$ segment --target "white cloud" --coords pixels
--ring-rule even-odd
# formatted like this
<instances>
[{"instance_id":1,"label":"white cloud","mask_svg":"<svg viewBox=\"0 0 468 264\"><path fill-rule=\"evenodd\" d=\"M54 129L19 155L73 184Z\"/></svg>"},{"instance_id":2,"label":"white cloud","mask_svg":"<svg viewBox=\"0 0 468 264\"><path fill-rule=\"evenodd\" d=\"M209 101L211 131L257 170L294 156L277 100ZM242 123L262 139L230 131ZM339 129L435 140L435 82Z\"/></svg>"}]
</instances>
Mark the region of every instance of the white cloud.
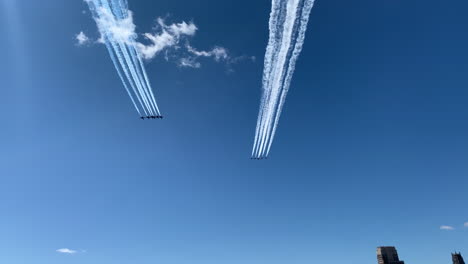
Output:
<instances>
[{"instance_id":1,"label":"white cloud","mask_svg":"<svg viewBox=\"0 0 468 264\"><path fill-rule=\"evenodd\" d=\"M76 254L77 252L78 251L66 248L60 248L62 249L58 249L55 251L61 253L66 254Z\"/></svg>"},{"instance_id":2,"label":"white cloud","mask_svg":"<svg viewBox=\"0 0 468 264\"><path fill-rule=\"evenodd\" d=\"M147 60L151 60L162 53L166 61L173 60L179 67L200 68L201 64L197 58L210 58L217 62L224 62L228 67L248 57L244 56L238 57L231 57L227 49L217 46L210 50L197 50L190 45L189 38L195 36L199 28L192 22L187 22L183 21L179 23L166 24L165 18L157 18L154 31L141 34L143 41L137 41L139 35L137 35L132 12L128 9L128 16L124 19L119 19L109 10L101 7L96 10L98 17L94 17L99 30L101 34L100 38L92 41L82 31L77 36L78 45L83 45L91 42L95 43L104 44L105 37L115 41L129 45L134 45L140 53L141 57ZM88 3L91 0L83 0ZM181 42L187 43L181 46Z\"/></svg>"},{"instance_id":3,"label":"white cloud","mask_svg":"<svg viewBox=\"0 0 468 264\"><path fill-rule=\"evenodd\" d=\"M455 230L455 228L451 226L443 225L441 227L440 225L440 230L444 230L449 231Z\"/></svg>"},{"instance_id":4,"label":"white cloud","mask_svg":"<svg viewBox=\"0 0 468 264\"><path fill-rule=\"evenodd\" d=\"M197 26L193 23L191 21L188 25L187 23L183 21L182 23L174 24L173 24L168 27L171 32L175 35L179 35L177 36L183 35L194 36L197 30L198 30Z\"/></svg>"},{"instance_id":5,"label":"white cloud","mask_svg":"<svg viewBox=\"0 0 468 264\"><path fill-rule=\"evenodd\" d=\"M192 58L181 58L179 61L178 65L179 67L192 68L200 68L201 66L201 64Z\"/></svg>"},{"instance_id":6,"label":"white cloud","mask_svg":"<svg viewBox=\"0 0 468 264\"><path fill-rule=\"evenodd\" d=\"M225 48L221 47L214 47L212 50L208 51L199 51L194 48L188 44L186 46L188 51L194 55L198 57L212 57L216 60L215 61L225 60L229 59L228 51Z\"/></svg>"},{"instance_id":7,"label":"white cloud","mask_svg":"<svg viewBox=\"0 0 468 264\"><path fill-rule=\"evenodd\" d=\"M152 42L153 43L149 45L145 45L141 43L136 44L139 50L143 57L144 58L148 60L153 59L160 52L169 47L174 46L179 41L172 35L167 32L163 32L160 34L156 34L146 33L144 34L145 38Z\"/></svg>"},{"instance_id":8,"label":"white cloud","mask_svg":"<svg viewBox=\"0 0 468 264\"><path fill-rule=\"evenodd\" d=\"M133 43L137 36L136 32L135 34L136 27L133 21L133 13L130 11L128 11L128 17L123 19L118 19L107 9L102 7L97 9L99 17L95 19L101 34L108 33L109 37L117 41L125 43Z\"/></svg>"},{"instance_id":9,"label":"white cloud","mask_svg":"<svg viewBox=\"0 0 468 264\"><path fill-rule=\"evenodd\" d=\"M80 33L75 36L78 45L81 46L86 44L89 43L90 40L82 30Z\"/></svg>"},{"instance_id":10,"label":"white cloud","mask_svg":"<svg viewBox=\"0 0 468 264\"><path fill-rule=\"evenodd\" d=\"M178 45L181 39L186 36L194 36L198 29L196 25L192 22L188 23L184 22L167 25L163 18L158 18L157 21L161 33L145 33L144 37L152 43L147 45L140 43L136 43L137 46L140 52L145 59L150 60L152 59L162 51L169 48L173 47L178 48Z\"/></svg>"},{"instance_id":11,"label":"white cloud","mask_svg":"<svg viewBox=\"0 0 468 264\"><path fill-rule=\"evenodd\" d=\"M464 227L468 227L468 222L465 222L464 225Z\"/></svg>"},{"instance_id":12,"label":"white cloud","mask_svg":"<svg viewBox=\"0 0 468 264\"><path fill-rule=\"evenodd\" d=\"M99 44L105 44L105 41L103 36L102 35L99 37L100 38L96 40L96 43Z\"/></svg>"}]
</instances>

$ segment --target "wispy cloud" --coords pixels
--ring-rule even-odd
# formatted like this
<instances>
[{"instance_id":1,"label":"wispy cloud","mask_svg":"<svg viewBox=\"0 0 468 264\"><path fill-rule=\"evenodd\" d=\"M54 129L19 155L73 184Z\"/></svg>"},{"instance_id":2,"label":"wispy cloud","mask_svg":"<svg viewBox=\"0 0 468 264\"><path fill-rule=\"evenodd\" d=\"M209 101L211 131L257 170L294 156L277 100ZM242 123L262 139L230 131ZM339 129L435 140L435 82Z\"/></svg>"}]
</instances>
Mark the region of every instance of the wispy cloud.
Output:
<instances>
[{"instance_id":1,"label":"wispy cloud","mask_svg":"<svg viewBox=\"0 0 468 264\"><path fill-rule=\"evenodd\" d=\"M468 222L465 222L464 224L465 225L463 226L468 228Z\"/></svg>"},{"instance_id":2,"label":"wispy cloud","mask_svg":"<svg viewBox=\"0 0 468 264\"><path fill-rule=\"evenodd\" d=\"M440 230L444 230L449 231L455 230L455 228L451 226L446 225L442 225L441 227L440 225Z\"/></svg>"},{"instance_id":3,"label":"wispy cloud","mask_svg":"<svg viewBox=\"0 0 468 264\"><path fill-rule=\"evenodd\" d=\"M114 39L117 41L125 43L132 43L137 36L135 32L136 27L133 21L133 14L130 10L128 13L128 17L123 19L117 19L111 12L111 11L105 8L101 7L99 11L100 16L95 19L98 26L101 32L106 32L110 34L110 38Z\"/></svg>"},{"instance_id":4,"label":"wispy cloud","mask_svg":"<svg viewBox=\"0 0 468 264\"><path fill-rule=\"evenodd\" d=\"M196 57L212 57L216 61L226 60L230 58L229 57L228 50L222 47L217 47L219 46L214 47L212 50L206 51L200 51L187 44L186 47L189 53L190 53Z\"/></svg>"},{"instance_id":5,"label":"wispy cloud","mask_svg":"<svg viewBox=\"0 0 468 264\"><path fill-rule=\"evenodd\" d=\"M178 66L184 68L182 67L191 68L200 68L201 66L201 64L192 58L181 58L178 63Z\"/></svg>"},{"instance_id":6,"label":"wispy cloud","mask_svg":"<svg viewBox=\"0 0 468 264\"><path fill-rule=\"evenodd\" d=\"M216 46L210 50L205 51L201 50L197 50L188 43L185 46L188 53L186 58L181 60L186 61L197 62L197 63L193 65L199 66L201 64L196 61L200 58L212 58L216 62L221 62L225 63L228 69L228 72L233 72L232 65L236 64L242 61L250 61L255 62L256 58L253 56L232 56L228 50L224 47ZM181 67L193 67L192 64L184 65L181 63L178 65Z\"/></svg>"},{"instance_id":7,"label":"wispy cloud","mask_svg":"<svg viewBox=\"0 0 468 264\"><path fill-rule=\"evenodd\" d=\"M201 68L202 64L199 61L200 57L214 60L215 62L224 63L230 68L230 65L237 63L247 58L254 60L254 57L240 56L238 57L232 56L226 48L218 46L208 50L199 50L190 45L190 38L194 37L199 29L194 22L167 23L165 19L160 17L156 19L156 24L151 32L141 34L137 34L132 12L128 10L129 16L124 19L119 19L108 10L100 10L103 15L95 20L100 32L110 32L112 38L122 42L132 44L136 46L143 59L150 61L162 53L166 61L174 61L179 67L196 68ZM98 39L94 41L90 40L82 31L77 36L78 45L82 45L92 43L104 43L102 36ZM141 40L137 40L139 36L143 36ZM85 2L90 0L84 0Z\"/></svg>"},{"instance_id":8,"label":"wispy cloud","mask_svg":"<svg viewBox=\"0 0 468 264\"><path fill-rule=\"evenodd\" d=\"M66 248L60 248L62 249L58 249L55 251L61 253L66 254L75 254L79 251L75 250L74 250Z\"/></svg>"},{"instance_id":9,"label":"wispy cloud","mask_svg":"<svg viewBox=\"0 0 468 264\"><path fill-rule=\"evenodd\" d=\"M76 42L77 40L77 45L81 46L89 43L90 41L89 37L82 31L80 33L75 36Z\"/></svg>"},{"instance_id":10,"label":"wispy cloud","mask_svg":"<svg viewBox=\"0 0 468 264\"><path fill-rule=\"evenodd\" d=\"M145 59L150 60L156 57L163 50L175 47L179 49L179 44L181 39L188 36L194 36L198 28L193 22L187 23L184 21L180 23L176 23L169 25L166 24L164 19L158 17L157 22L158 27L154 28L160 32L156 33L145 33L144 36L150 43L147 45L141 43L137 43L137 47L138 47L142 55Z\"/></svg>"}]
</instances>

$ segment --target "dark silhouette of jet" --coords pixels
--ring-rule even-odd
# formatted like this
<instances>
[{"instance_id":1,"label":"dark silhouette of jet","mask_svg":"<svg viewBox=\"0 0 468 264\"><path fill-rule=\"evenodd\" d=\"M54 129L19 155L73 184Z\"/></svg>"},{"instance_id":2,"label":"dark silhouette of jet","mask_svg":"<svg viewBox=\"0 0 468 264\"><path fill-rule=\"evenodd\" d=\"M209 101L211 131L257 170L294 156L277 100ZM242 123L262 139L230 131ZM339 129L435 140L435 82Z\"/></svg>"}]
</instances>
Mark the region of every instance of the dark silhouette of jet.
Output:
<instances>
[{"instance_id":1,"label":"dark silhouette of jet","mask_svg":"<svg viewBox=\"0 0 468 264\"><path fill-rule=\"evenodd\" d=\"M154 116L154 115L152 116L142 116L139 118L143 120L146 119L161 119L164 117L160 115Z\"/></svg>"},{"instance_id":2,"label":"dark silhouette of jet","mask_svg":"<svg viewBox=\"0 0 468 264\"><path fill-rule=\"evenodd\" d=\"M152 116L142 116L139 118L143 120L146 119L161 119L164 117L160 115L154 116L154 115Z\"/></svg>"}]
</instances>

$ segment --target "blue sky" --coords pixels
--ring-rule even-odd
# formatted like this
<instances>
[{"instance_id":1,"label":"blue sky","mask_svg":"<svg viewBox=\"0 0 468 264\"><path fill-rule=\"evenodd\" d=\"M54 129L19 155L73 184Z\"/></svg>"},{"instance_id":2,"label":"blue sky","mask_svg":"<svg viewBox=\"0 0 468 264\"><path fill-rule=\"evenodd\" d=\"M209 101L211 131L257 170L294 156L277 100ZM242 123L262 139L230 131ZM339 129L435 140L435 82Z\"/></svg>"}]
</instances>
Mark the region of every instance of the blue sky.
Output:
<instances>
[{"instance_id":1,"label":"blue sky","mask_svg":"<svg viewBox=\"0 0 468 264\"><path fill-rule=\"evenodd\" d=\"M375 248L381 245L395 245L406 263L450 263L450 251L459 250L468 255L467 241L468 229L462 226L468 221L466 188L468 184L468 100L467 1L456 0L447 5L439 1L318 0L312 12L305 45L298 63L270 159L258 162L249 159L256 123L271 2L265 1L129 1L139 33L151 31L157 17L167 17L169 22L193 21L199 29L190 44L202 50L222 45L234 56L255 56L257 61L242 61L232 66L232 71L224 64L203 58L199 69L181 68L159 56L146 65L164 120L139 120L103 46L78 47L74 38L82 30L95 39L99 35L83 1L25 1L1 0L0 33L3 37L0 46L4 51L0 68L2 84L0 145L0 262L12 264L33 263L72 263L257 264L346 262L355 263L376 263ZM77 254L64 254L55 251L62 248L77 250ZM442 225L453 226L455 230L439 230Z\"/></svg>"}]
</instances>

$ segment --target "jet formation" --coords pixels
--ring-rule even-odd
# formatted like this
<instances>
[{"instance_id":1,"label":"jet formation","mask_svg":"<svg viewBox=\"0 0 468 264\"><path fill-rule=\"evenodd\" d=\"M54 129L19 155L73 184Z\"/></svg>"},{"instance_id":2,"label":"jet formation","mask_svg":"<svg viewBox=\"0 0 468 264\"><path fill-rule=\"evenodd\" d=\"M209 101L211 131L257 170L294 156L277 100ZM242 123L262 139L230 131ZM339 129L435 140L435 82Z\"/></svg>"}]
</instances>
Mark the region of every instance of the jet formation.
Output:
<instances>
[{"instance_id":1,"label":"jet formation","mask_svg":"<svg viewBox=\"0 0 468 264\"><path fill-rule=\"evenodd\" d=\"M148 119L163 119L163 116L159 116L161 115L157 116L141 116L140 119L144 120L145 118Z\"/></svg>"},{"instance_id":2,"label":"jet formation","mask_svg":"<svg viewBox=\"0 0 468 264\"><path fill-rule=\"evenodd\" d=\"M262 94L252 154L252 159L260 159L267 158L269 154L277 128L280 116L289 90L297 59L303 47L306 31L311 10L314 4L314 0L272 0L272 10L270 14L269 28L270 32L269 40L265 55L263 76L262 83Z\"/></svg>"},{"instance_id":3,"label":"jet formation","mask_svg":"<svg viewBox=\"0 0 468 264\"><path fill-rule=\"evenodd\" d=\"M121 29L132 20L132 14L128 9L128 4L127 0L86 0L101 35L101 39L107 47L110 57L121 80L133 104L141 119L163 119L155 99L140 53L136 46L136 34L124 34Z\"/></svg>"},{"instance_id":4,"label":"jet formation","mask_svg":"<svg viewBox=\"0 0 468 264\"><path fill-rule=\"evenodd\" d=\"M290 87L297 60L302 50L310 14L315 0L272 0L272 7L269 23L269 38L264 61L264 68L262 82L262 93L251 159L259 160L267 158L270 152L286 97ZM91 12L101 34L101 40L106 46L112 61L125 89L141 119L163 119L157 104L143 63L141 54L137 47L136 34L129 34L121 29L126 27L132 20L132 14L128 9L128 0L85 0L88 4Z\"/></svg>"}]
</instances>

